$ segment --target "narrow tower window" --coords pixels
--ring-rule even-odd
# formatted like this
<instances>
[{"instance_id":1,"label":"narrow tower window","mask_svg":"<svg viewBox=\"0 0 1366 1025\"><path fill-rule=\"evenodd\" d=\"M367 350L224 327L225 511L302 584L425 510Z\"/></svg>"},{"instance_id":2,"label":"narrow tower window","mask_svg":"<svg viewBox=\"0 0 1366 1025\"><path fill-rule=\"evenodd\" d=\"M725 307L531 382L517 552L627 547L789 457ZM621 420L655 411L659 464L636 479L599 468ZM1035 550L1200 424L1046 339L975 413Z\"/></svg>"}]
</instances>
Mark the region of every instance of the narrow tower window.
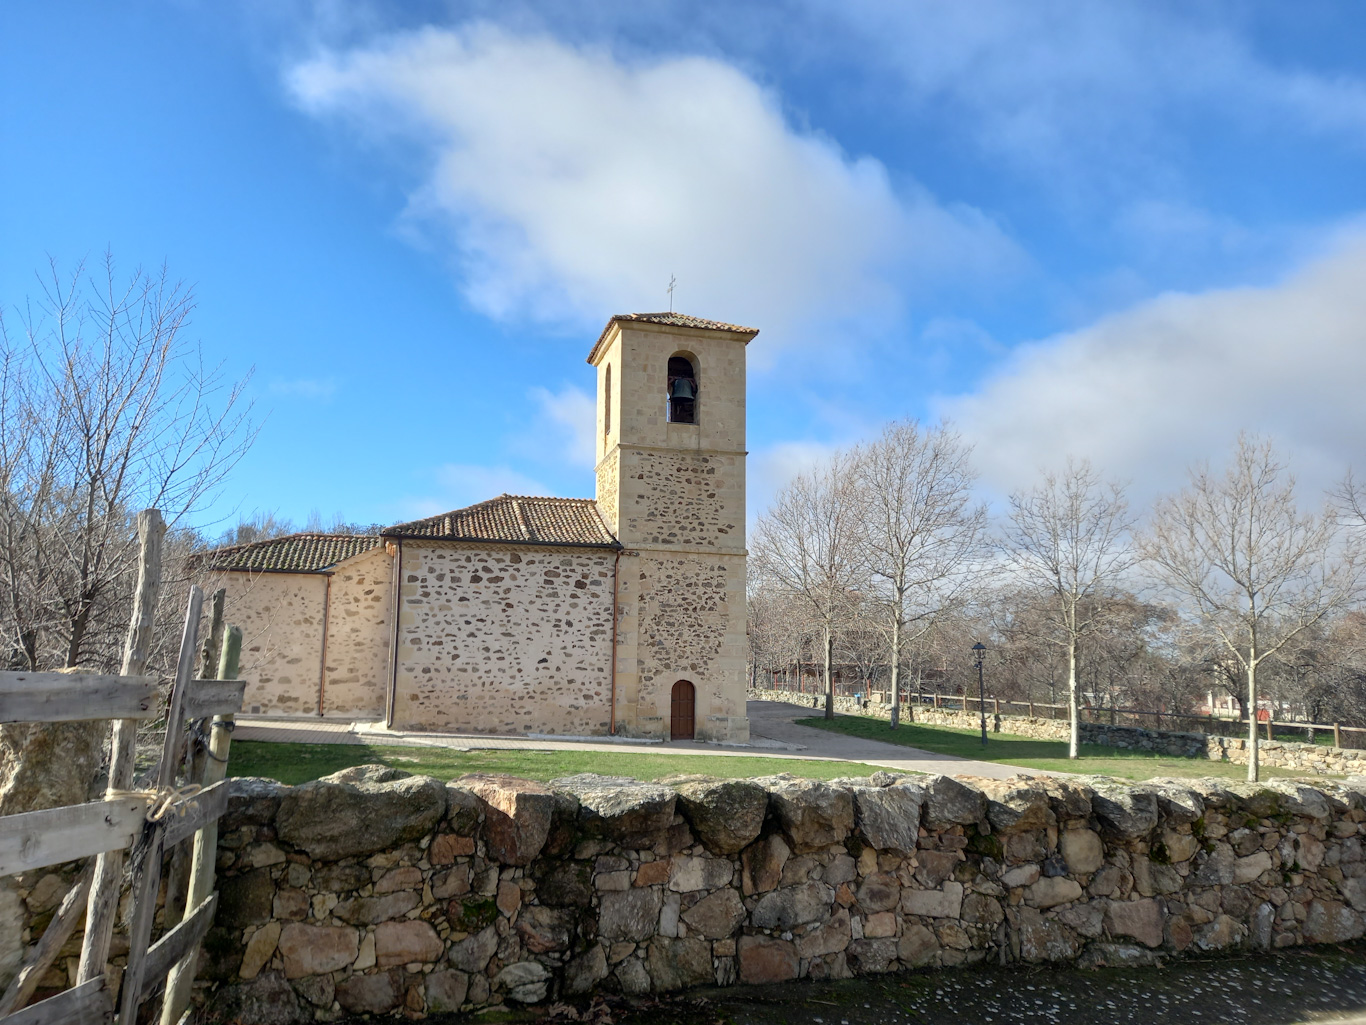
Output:
<instances>
[{"instance_id":1,"label":"narrow tower window","mask_svg":"<svg viewBox=\"0 0 1366 1025\"><path fill-rule=\"evenodd\" d=\"M668 422L695 424L698 389L695 370L691 360L683 356L674 356L669 358L667 370Z\"/></svg>"},{"instance_id":2,"label":"narrow tower window","mask_svg":"<svg viewBox=\"0 0 1366 1025\"><path fill-rule=\"evenodd\" d=\"M604 430L604 435L610 434L611 430L612 372L611 367L609 364L605 370L605 380L603 393L604 397L604 414L603 418Z\"/></svg>"}]
</instances>

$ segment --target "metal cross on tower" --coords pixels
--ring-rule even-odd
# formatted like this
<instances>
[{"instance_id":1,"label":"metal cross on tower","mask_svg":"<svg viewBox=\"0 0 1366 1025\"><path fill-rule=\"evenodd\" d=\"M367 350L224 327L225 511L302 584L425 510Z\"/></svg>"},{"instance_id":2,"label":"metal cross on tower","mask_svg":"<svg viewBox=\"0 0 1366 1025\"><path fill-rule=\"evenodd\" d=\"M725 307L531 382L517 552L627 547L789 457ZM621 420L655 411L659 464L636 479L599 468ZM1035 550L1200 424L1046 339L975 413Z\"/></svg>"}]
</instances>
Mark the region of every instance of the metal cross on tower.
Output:
<instances>
[{"instance_id":1,"label":"metal cross on tower","mask_svg":"<svg viewBox=\"0 0 1366 1025\"><path fill-rule=\"evenodd\" d=\"M670 279L667 291L669 298L669 310L671 314L673 311L673 295L676 285L676 278L672 273Z\"/></svg>"}]
</instances>

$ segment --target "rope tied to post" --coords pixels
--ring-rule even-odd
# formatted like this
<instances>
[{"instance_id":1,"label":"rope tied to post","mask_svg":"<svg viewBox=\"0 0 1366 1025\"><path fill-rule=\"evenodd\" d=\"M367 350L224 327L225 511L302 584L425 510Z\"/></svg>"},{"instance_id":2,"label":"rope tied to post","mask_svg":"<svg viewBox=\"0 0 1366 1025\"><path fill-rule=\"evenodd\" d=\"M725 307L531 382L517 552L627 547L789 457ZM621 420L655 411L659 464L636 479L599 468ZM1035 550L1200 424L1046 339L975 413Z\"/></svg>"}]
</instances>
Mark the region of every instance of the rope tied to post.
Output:
<instances>
[{"instance_id":1,"label":"rope tied to post","mask_svg":"<svg viewBox=\"0 0 1366 1025\"><path fill-rule=\"evenodd\" d=\"M198 808L197 801L189 800L199 794L203 788L197 784L189 784L181 787L164 787L159 789L131 790L107 789L105 795L107 800L119 800L131 798L142 798L150 801L145 817L147 822L159 822L173 809L178 817Z\"/></svg>"}]
</instances>

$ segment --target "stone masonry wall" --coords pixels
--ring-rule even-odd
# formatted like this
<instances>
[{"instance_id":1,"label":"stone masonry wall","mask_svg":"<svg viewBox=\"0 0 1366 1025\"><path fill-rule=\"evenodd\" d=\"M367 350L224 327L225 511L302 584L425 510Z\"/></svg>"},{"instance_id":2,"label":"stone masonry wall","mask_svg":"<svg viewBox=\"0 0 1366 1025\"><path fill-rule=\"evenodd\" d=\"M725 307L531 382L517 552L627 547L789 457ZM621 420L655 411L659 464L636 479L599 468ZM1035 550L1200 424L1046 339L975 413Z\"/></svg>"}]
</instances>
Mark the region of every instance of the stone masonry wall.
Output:
<instances>
[{"instance_id":1,"label":"stone masonry wall","mask_svg":"<svg viewBox=\"0 0 1366 1025\"><path fill-rule=\"evenodd\" d=\"M400 578L398 676L395 700L395 727L402 729L444 729L462 732L591 735L607 733L609 723L613 553L601 550L522 546L472 546L437 542L407 543L403 545Z\"/></svg>"},{"instance_id":2,"label":"stone masonry wall","mask_svg":"<svg viewBox=\"0 0 1366 1025\"><path fill-rule=\"evenodd\" d=\"M239 677L247 681L243 707L244 712L295 715L317 715L321 668L323 624L326 578L320 574L232 572L223 575L228 590L226 620L242 627L244 640Z\"/></svg>"},{"instance_id":3,"label":"stone masonry wall","mask_svg":"<svg viewBox=\"0 0 1366 1025\"><path fill-rule=\"evenodd\" d=\"M888 774L825 783L780 776L740 782L681 776L658 785L596 776L570 777L547 785L501 777L466 776L448 783L365 766L294 788L263 780L237 780L220 835L219 917L205 944L200 977L216 1021L268 1005L275 1021L306 1021L345 1013L406 1014L547 1001L599 990L640 994L707 985L847 977L923 966L1063 962L1086 965L1150 963L1166 956L1349 941L1366 931L1366 778L1335 782L1115 781L1023 777L1005 781Z\"/></svg>"},{"instance_id":4,"label":"stone masonry wall","mask_svg":"<svg viewBox=\"0 0 1366 1025\"><path fill-rule=\"evenodd\" d=\"M322 704L324 715L349 715L376 720L384 715L390 673L392 557L381 547L340 564L332 575L329 605L326 678Z\"/></svg>"},{"instance_id":5,"label":"stone masonry wall","mask_svg":"<svg viewBox=\"0 0 1366 1025\"><path fill-rule=\"evenodd\" d=\"M1184 732L1151 730L1136 727L1082 722L1080 731L1082 742L1126 749L1148 750L1175 756L1247 764L1247 739ZM1366 751L1295 742L1261 740L1258 745L1260 765L1324 774L1355 774L1366 770ZM1067 740L1070 726L1065 720L988 713L989 729L1028 738ZM979 728L979 716L975 710L944 709L921 705L904 705L902 714L913 713L915 722L971 730ZM890 718L890 706L872 702L865 709L862 703L846 697L836 697L837 712ZM806 704L814 697L785 691L750 689L749 699Z\"/></svg>"},{"instance_id":6,"label":"stone masonry wall","mask_svg":"<svg viewBox=\"0 0 1366 1025\"><path fill-rule=\"evenodd\" d=\"M743 546L743 455L633 449L620 451L620 473L630 485L622 496L620 533L632 546L671 545L732 548ZM608 499L600 493L600 504ZM727 544L733 535L735 544Z\"/></svg>"}]
</instances>

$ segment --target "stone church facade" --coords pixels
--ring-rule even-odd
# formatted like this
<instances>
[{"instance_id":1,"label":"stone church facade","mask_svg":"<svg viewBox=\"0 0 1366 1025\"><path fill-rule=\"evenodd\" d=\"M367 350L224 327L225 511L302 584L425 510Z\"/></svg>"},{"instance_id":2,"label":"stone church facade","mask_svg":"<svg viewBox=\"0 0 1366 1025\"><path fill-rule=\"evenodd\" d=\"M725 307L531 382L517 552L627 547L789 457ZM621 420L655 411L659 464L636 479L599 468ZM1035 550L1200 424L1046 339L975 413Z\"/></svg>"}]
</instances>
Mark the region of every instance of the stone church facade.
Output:
<instances>
[{"instance_id":1,"label":"stone church facade","mask_svg":"<svg viewBox=\"0 0 1366 1025\"><path fill-rule=\"evenodd\" d=\"M228 589L229 620L244 628L243 677L248 681L245 709L259 714L381 720L393 728L510 735L625 736L738 742L749 739L745 705L745 348L756 330L670 313L620 315L609 321L587 359L597 372L597 484L595 500L503 495L467 508L387 528L376 536L301 534L209 552L204 564Z\"/></svg>"}]
</instances>

